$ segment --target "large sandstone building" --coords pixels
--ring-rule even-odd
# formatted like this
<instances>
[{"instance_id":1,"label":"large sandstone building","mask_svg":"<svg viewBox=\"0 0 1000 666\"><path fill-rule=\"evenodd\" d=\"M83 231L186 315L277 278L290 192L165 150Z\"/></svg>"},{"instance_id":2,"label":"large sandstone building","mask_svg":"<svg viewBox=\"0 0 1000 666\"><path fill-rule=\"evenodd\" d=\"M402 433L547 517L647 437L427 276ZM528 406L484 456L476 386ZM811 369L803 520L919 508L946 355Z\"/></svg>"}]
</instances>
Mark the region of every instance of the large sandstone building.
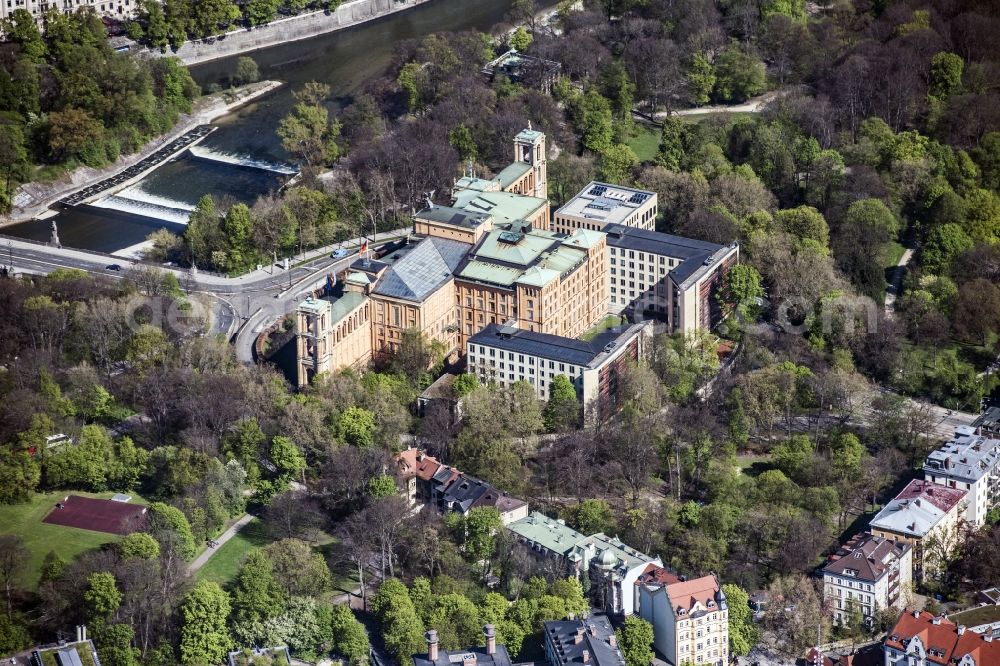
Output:
<instances>
[{"instance_id":1,"label":"large sandstone building","mask_svg":"<svg viewBox=\"0 0 1000 666\"><path fill-rule=\"evenodd\" d=\"M513 138L513 162L492 178L483 178L470 171L454 182L448 206L428 200L426 207L414 215L413 234L405 246L377 259L362 255L338 279L338 295L308 299L299 306L297 318L298 386L307 385L316 375L350 367L362 367L399 349L405 331L412 330L441 343L452 357L465 356L471 339L489 326L513 328L530 335L555 336L569 340L578 338L612 313L623 312L625 296L647 291L659 281L670 293L653 305L629 309L630 313L650 312L667 321L670 331L712 326L718 319L708 314L721 274L739 257L737 248L696 243L684 247L684 240L651 231L657 210L655 193L593 182L551 220L548 197L545 135L528 127ZM669 273L658 265L627 290L613 285L621 279L631 280L631 237L625 231L643 234L643 242L660 244L648 254L651 263L670 253ZM576 212L588 220L595 200L603 214L613 207L618 212L604 216L601 223L570 224Z\"/></svg>"}]
</instances>

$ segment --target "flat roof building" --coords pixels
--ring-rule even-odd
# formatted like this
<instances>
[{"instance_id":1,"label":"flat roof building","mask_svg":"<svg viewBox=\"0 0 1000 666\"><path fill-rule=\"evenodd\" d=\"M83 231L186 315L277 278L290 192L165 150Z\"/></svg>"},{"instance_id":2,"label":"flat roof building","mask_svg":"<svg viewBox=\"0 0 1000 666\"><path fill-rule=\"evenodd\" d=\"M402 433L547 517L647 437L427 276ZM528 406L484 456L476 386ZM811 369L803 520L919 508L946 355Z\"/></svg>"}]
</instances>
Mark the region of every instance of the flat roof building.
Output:
<instances>
[{"instance_id":1,"label":"flat roof building","mask_svg":"<svg viewBox=\"0 0 1000 666\"><path fill-rule=\"evenodd\" d=\"M644 322L609 331L589 341L520 329L515 326L491 324L470 338L467 344L467 371L477 375L483 383L496 382L501 386L508 386L517 381L524 381L532 385L540 399L547 401L553 378L561 374L572 382L583 405L585 417L609 415L618 409L619 382L625 369L643 357L652 334L652 322Z\"/></svg>"},{"instance_id":2,"label":"flat roof building","mask_svg":"<svg viewBox=\"0 0 1000 666\"><path fill-rule=\"evenodd\" d=\"M609 258L609 311L615 314L626 312L649 315L666 320L671 331L689 331L695 329L712 329L720 322L724 314L717 298L718 289L725 274L739 259L738 244L721 245L619 224L608 224L606 228Z\"/></svg>"},{"instance_id":3,"label":"flat roof building","mask_svg":"<svg viewBox=\"0 0 1000 666\"><path fill-rule=\"evenodd\" d=\"M615 224L653 231L658 210L656 193L597 181L593 181L554 213L551 229L555 232L570 234L579 229L604 231L608 225Z\"/></svg>"},{"instance_id":4,"label":"flat roof building","mask_svg":"<svg viewBox=\"0 0 1000 666\"><path fill-rule=\"evenodd\" d=\"M969 523L978 527L985 523L987 511L1000 504L1000 440L979 434L974 426L958 426L951 440L927 456L923 468L925 479L939 485L967 491L967 509L965 518Z\"/></svg>"},{"instance_id":5,"label":"flat roof building","mask_svg":"<svg viewBox=\"0 0 1000 666\"><path fill-rule=\"evenodd\" d=\"M511 659L506 647L496 642L496 632L493 625L489 624L484 626L483 630L486 646L470 647L452 651L439 649L439 643L437 631L433 629L426 632L425 636L427 643L427 653L412 656L413 666L512 666Z\"/></svg>"}]
</instances>

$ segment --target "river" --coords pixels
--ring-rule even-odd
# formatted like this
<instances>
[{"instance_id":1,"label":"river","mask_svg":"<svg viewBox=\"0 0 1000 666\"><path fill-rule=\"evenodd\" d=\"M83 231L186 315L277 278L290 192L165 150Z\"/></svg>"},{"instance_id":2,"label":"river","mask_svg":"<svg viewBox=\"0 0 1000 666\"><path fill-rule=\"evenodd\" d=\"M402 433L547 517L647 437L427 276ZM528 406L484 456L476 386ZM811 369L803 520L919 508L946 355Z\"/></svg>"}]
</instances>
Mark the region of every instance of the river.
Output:
<instances>
[{"instance_id":1,"label":"river","mask_svg":"<svg viewBox=\"0 0 1000 666\"><path fill-rule=\"evenodd\" d=\"M418 38L437 31L487 30L505 18L511 0L433 0L414 8L347 29L246 54L257 60L262 79L282 80L289 85L215 122L220 127L195 148L195 154L186 153L158 168L141 181L122 192L90 205L64 210L55 218L62 245L125 255L135 251L152 231L160 227L182 233L185 216L201 196L210 193L222 199L249 202L278 187L287 179L286 157L274 130L293 104L292 92L310 80L330 84L332 95L331 107L334 112L350 102L368 81L382 74L390 62L396 44L402 40ZM215 82L224 85L236 66L236 56L191 67L192 76L205 89ZM51 220L25 222L5 228L3 233L38 240L49 240Z\"/></svg>"}]
</instances>

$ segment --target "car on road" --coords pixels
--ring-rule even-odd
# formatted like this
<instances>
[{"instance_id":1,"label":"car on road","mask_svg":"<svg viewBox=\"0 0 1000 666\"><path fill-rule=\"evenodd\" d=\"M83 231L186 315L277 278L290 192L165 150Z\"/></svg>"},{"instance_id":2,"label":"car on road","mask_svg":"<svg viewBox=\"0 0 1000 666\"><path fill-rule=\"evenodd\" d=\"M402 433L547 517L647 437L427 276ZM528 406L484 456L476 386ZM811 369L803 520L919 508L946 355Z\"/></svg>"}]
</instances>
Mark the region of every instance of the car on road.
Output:
<instances>
[{"instance_id":1,"label":"car on road","mask_svg":"<svg viewBox=\"0 0 1000 666\"><path fill-rule=\"evenodd\" d=\"M119 272L122 271L122 266L119 264L110 264L106 266L106 270L111 271Z\"/></svg>"},{"instance_id":2,"label":"car on road","mask_svg":"<svg viewBox=\"0 0 1000 666\"><path fill-rule=\"evenodd\" d=\"M333 251L330 256L335 259L341 259L349 256L353 253L349 250L345 249L341 248L343 249L338 249Z\"/></svg>"}]
</instances>

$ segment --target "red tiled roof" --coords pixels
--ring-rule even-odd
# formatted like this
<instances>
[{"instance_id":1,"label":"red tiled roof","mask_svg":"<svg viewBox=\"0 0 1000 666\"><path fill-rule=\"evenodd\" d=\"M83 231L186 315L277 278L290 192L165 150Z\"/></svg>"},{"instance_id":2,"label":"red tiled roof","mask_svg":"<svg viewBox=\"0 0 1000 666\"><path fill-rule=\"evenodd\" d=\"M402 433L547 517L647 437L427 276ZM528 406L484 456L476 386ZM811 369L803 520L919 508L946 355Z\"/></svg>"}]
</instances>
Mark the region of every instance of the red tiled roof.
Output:
<instances>
[{"instance_id":1,"label":"red tiled roof","mask_svg":"<svg viewBox=\"0 0 1000 666\"><path fill-rule=\"evenodd\" d=\"M680 578L678 576L664 568L655 564L649 564L636 580L636 585L645 584L654 584L669 585L680 582Z\"/></svg>"},{"instance_id":2,"label":"red tiled roof","mask_svg":"<svg viewBox=\"0 0 1000 666\"><path fill-rule=\"evenodd\" d=\"M442 464L434 458L425 454L424 452L416 448L408 448L400 453L395 457L400 476L404 478L418 477L428 482L440 468Z\"/></svg>"},{"instance_id":3,"label":"red tiled roof","mask_svg":"<svg viewBox=\"0 0 1000 666\"><path fill-rule=\"evenodd\" d=\"M710 600L714 605L716 595L720 588L716 577L711 575L687 581L682 581L667 585L666 590L672 605L674 609L682 608L689 613L696 603L700 603L703 607L707 607Z\"/></svg>"},{"instance_id":4,"label":"red tiled roof","mask_svg":"<svg viewBox=\"0 0 1000 666\"><path fill-rule=\"evenodd\" d=\"M946 513L959 503L966 496L966 491L950 488L919 479L914 479L900 492L896 499L901 500L917 500L926 501Z\"/></svg>"},{"instance_id":5,"label":"red tiled roof","mask_svg":"<svg viewBox=\"0 0 1000 666\"><path fill-rule=\"evenodd\" d=\"M938 618L927 612L906 611L902 614L893 628L888 632L885 645L903 651L909 642L918 636L927 652L927 661L931 663L945 665L951 661L958 662L967 654L971 655L977 664L1000 664L1000 642L990 642L984 639L982 635L969 631L962 627L960 633L957 625L945 618Z\"/></svg>"}]
</instances>

